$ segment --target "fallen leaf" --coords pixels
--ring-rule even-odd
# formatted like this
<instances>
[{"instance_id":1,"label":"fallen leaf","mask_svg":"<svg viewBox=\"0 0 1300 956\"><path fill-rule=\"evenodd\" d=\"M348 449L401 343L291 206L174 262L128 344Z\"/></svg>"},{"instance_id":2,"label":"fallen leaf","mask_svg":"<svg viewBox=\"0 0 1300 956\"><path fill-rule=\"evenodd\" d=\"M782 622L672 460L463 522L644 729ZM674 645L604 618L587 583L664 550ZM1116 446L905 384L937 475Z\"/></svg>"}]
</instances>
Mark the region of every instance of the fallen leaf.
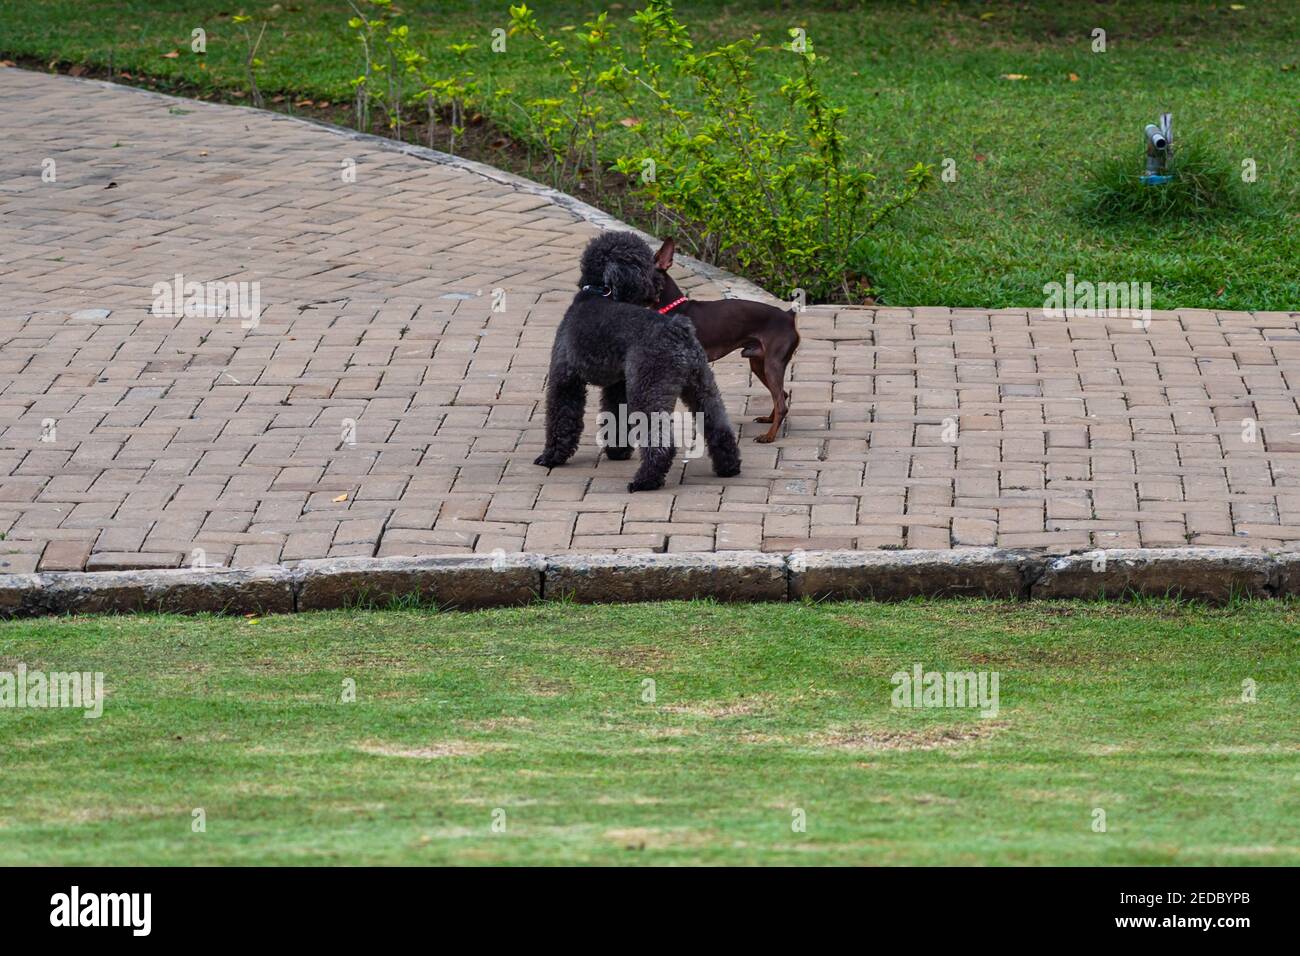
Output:
<instances>
[{"instance_id":1,"label":"fallen leaf","mask_svg":"<svg viewBox=\"0 0 1300 956\"><path fill-rule=\"evenodd\" d=\"M14 61L6 60L0 60L0 68L10 68L16 65Z\"/></svg>"},{"instance_id":2,"label":"fallen leaf","mask_svg":"<svg viewBox=\"0 0 1300 956\"><path fill-rule=\"evenodd\" d=\"M314 104L312 100L308 99L297 101L296 106L313 106Z\"/></svg>"},{"instance_id":3,"label":"fallen leaf","mask_svg":"<svg viewBox=\"0 0 1300 956\"><path fill-rule=\"evenodd\" d=\"M87 71L86 67L80 64L76 64L68 70L70 76L77 77L82 76Z\"/></svg>"},{"instance_id":4,"label":"fallen leaf","mask_svg":"<svg viewBox=\"0 0 1300 956\"><path fill-rule=\"evenodd\" d=\"M976 162L982 162L986 161L987 157L985 154L977 154L973 155Z\"/></svg>"},{"instance_id":5,"label":"fallen leaf","mask_svg":"<svg viewBox=\"0 0 1300 956\"><path fill-rule=\"evenodd\" d=\"M331 105L329 101L321 101L316 104L318 108L327 108Z\"/></svg>"},{"instance_id":6,"label":"fallen leaf","mask_svg":"<svg viewBox=\"0 0 1300 956\"><path fill-rule=\"evenodd\" d=\"M279 103L284 101L285 97L282 95L278 95L273 97L271 101L274 103Z\"/></svg>"},{"instance_id":7,"label":"fallen leaf","mask_svg":"<svg viewBox=\"0 0 1300 956\"><path fill-rule=\"evenodd\" d=\"M996 15L996 13L992 11L980 13L979 19L984 21L988 21L994 19Z\"/></svg>"},{"instance_id":8,"label":"fallen leaf","mask_svg":"<svg viewBox=\"0 0 1300 956\"><path fill-rule=\"evenodd\" d=\"M1243 4L1230 4L1230 9L1236 11L1244 10L1247 7Z\"/></svg>"},{"instance_id":9,"label":"fallen leaf","mask_svg":"<svg viewBox=\"0 0 1300 956\"><path fill-rule=\"evenodd\" d=\"M162 54L162 57L172 59L178 58L180 54L178 51L173 51L168 53Z\"/></svg>"},{"instance_id":10,"label":"fallen leaf","mask_svg":"<svg viewBox=\"0 0 1300 956\"><path fill-rule=\"evenodd\" d=\"M630 128L635 127L640 125L642 121L638 118L634 117L627 117L619 120L620 125Z\"/></svg>"},{"instance_id":11,"label":"fallen leaf","mask_svg":"<svg viewBox=\"0 0 1300 956\"><path fill-rule=\"evenodd\" d=\"M1080 78L1079 78L1078 74L1072 72L1068 74L1070 82L1078 82Z\"/></svg>"},{"instance_id":12,"label":"fallen leaf","mask_svg":"<svg viewBox=\"0 0 1300 956\"><path fill-rule=\"evenodd\" d=\"M1002 74L1002 78L1015 81L1026 79L1028 75L1009 73L1011 74Z\"/></svg>"},{"instance_id":13,"label":"fallen leaf","mask_svg":"<svg viewBox=\"0 0 1300 956\"><path fill-rule=\"evenodd\" d=\"M1216 297L1221 297L1226 290L1226 286L1222 287L1215 293Z\"/></svg>"},{"instance_id":14,"label":"fallen leaf","mask_svg":"<svg viewBox=\"0 0 1300 956\"><path fill-rule=\"evenodd\" d=\"M343 502L348 500L348 495L345 493L332 499L334 503L335 502Z\"/></svg>"},{"instance_id":15,"label":"fallen leaf","mask_svg":"<svg viewBox=\"0 0 1300 956\"><path fill-rule=\"evenodd\" d=\"M201 157L209 155L208 151L204 150L203 150L199 152L199 156Z\"/></svg>"}]
</instances>

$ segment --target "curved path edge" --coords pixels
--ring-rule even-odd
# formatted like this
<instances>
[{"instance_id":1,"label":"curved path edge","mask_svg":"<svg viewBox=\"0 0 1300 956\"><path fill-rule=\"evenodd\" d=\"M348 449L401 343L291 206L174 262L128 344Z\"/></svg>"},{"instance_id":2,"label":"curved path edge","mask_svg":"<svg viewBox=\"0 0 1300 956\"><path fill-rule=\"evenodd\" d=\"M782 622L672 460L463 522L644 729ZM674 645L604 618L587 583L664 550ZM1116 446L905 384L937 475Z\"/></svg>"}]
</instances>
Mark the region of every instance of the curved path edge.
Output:
<instances>
[{"instance_id":1,"label":"curved path edge","mask_svg":"<svg viewBox=\"0 0 1300 956\"><path fill-rule=\"evenodd\" d=\"M747 602L857 599L893 601L917 597L987 597L1020 600L1068 598L1170 597L1222 603L1239 598L1282 598L1300 595L1300 555L1227 548L1114 549L1055 556L1039 551L973 548L952 550L762 552L750 551L670 554L573 555L511 554L453 557L327 559L245 570L233 569L47 573L0 575L0 618L67 614L140 612L254 614L397 606L421 606L460 610L521 605L547 599L597 603L706 599Z\"/></svg>"},{"instance_id":2,"label":"curved path edge","mask_svg":"<svg viewBox=\"0 0 1300 956\"><path fill-rule=\"evenodd\" d=\"M543 198L583 220L604 230L612 229L632 231L653 245L660 243L658 238L566 193L524 177L487 164L433 149L373 134L365 133L311 118L296 116L243 104L219 103L168 94L111 81L60 75L72 82L125 91L173 103L254 111L278 120L316 128L337 136L391 152L400 153L434 163L459 169L508 187L519 193ZM724 297L771 301L778 301L776 297L756 284L716 266L680 253L674 256L678 264L718 285Z\"/></svg>"}]
</instances>

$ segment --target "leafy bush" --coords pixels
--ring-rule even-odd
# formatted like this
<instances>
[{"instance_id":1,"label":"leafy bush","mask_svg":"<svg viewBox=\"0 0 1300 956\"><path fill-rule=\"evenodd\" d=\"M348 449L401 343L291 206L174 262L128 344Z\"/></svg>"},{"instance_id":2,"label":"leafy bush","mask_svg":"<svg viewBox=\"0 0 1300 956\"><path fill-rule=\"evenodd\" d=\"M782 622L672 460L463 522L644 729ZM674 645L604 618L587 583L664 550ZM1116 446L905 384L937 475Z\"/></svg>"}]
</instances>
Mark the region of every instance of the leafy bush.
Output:
<instances>
[{"instance_id":1,"label":"leafy bush","mask_svg":"<svg viewBox=\"0 0 1300 956\"><path fill-rule=\"evenodd\" d=\"M846 110L831 104L818 83L817 70L822 61L801 31L792 30L789 45L764 47L758 35L699 52L667 0L651 0L632 18L640 30L638 62L610 84L625 95L627 106L658 112L658 129L642 123L643 155L653 159L654 178L641 177L639 191L708 258L727 258L784 294L802 286L810 297L855 299L870 292L865 278L851 273L851 255L858 242L891 210L913 198L931 177L928 166L913 166L900 188L888 194L876 191L874 173L847 158L840 122ZM798 71L784 78L779 91L793 110L762 109L755 92L755 73L782 72L793 59ZM671 70L691 83L703 107L695 111L674 105L674 93L656 56L659 49ZM620 156L625 171L631 155Z\"/></svg>"},{"instance_id":2,"label":"leafy bush","mask_svg":"<svg viewBox=\"0 0 1300 956\"><path fill-rule=\"evenodd\" d=\"M609 130L611 124L605 118L605 106L596 96L599 84L608 81L617 71L617 50L610 42L607 12L583 24L582 31L572 31L572 42L578 51L571 54L564 44L547 36L537 22L535 14L525 5L510 7L511 32L525 34L542 44L568 84L567 97L536 97L524 101L522 107L532 133L550 151L553 183L562 188L577 182L585 166L598 174L592 180L599 190L601 161L600 155L601 135Z\"/></svg>"},{"instance_id":3,"label":"leafy bush","mask_svg":"<svg viewBox=\"0 0 1300 956\"><path fill-rule=\"evenodd\" d=\"M349 0L355 14L349 21L361 44L365 68L355 81L358 128L368 128L371 102L380 103L397 135L402 132L403 77L414 77L430 115L443 114L451 130L448 148L454 152L469 106L487 101L523 118L522 139L542 152L552 185L572 192L585 185L599 195L608 171L622 174L629 190L644 206L656 232L669 233L699 258L731 265L782 295L802 288L809 299L859 300L871 291L868 278L853 271L854 252L868 232L892 210L912 199L931 178L931 168L918 162L894 188L882 189L868 167L848 157L841 122L846 110L829 102L817 73L823 61L800 30L792 30L791 43L770 47L757 35L710 47L697 47L668 0L650 0L629 19L637 39L634 51L616 44L606 12L550 36L527 5L510 6L510 33L541 44L564 83L560 92L523 98L514 90L499 87L491 93L468 64L472 44L452 45L459 64L454 75L433 76L405 26L396 26L390 0ZM761 100L758 77L783 76L776 103Z\"/></svg>"}]
</instances>

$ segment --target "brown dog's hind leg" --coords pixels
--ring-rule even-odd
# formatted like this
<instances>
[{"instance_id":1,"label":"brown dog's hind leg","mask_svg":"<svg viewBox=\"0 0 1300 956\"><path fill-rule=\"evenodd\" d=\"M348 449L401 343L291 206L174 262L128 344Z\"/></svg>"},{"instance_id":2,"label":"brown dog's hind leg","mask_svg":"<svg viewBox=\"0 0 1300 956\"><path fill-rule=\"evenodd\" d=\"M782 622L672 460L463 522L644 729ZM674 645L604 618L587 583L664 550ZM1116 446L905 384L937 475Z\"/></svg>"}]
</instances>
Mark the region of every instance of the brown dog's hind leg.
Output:
<instances>
[{"instance_id":1,"label":"brown dog's hind leg","mask_svg":"<svg viewBox=\"0 0 1300 956\"><path fill-rule=\"evenodd\" d=\"M772 388L769 383L764 365L765 361L761 353L756 350L746 349L741 355L749 355L753 350L758 353L749 358L751 371L758 380L772 393ZM755 423L771 423L775 410L775 406L772 414L755 418Z\"/></svg>"},{"instance_id":2,"label":"brown dog's hind leg","mask_svg":"<svg viewBox=\"0 0 1300 956\"><path fill-rule=\"evenodd\" d=\"M770 416L759 421L771 422L771 426L765 434L754 439L759 443L769 443L775 440L787 414L789 394L784 389L785 361L769 354L764 361L764 367L760 377L770 392L773 402L773 410Z\"/></svg>"}]
</instances>

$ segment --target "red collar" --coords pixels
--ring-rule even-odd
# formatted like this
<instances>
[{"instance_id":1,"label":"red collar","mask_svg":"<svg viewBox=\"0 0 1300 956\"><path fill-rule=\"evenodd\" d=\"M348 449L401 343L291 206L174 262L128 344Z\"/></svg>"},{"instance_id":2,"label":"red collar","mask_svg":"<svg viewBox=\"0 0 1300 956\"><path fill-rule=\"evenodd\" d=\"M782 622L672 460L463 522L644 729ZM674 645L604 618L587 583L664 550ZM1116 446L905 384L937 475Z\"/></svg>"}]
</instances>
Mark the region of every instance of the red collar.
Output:
<instances>
[{"instance_id":1,"label":"red collar","mask_svg":"<svg viewBox=\"0 0 1300 956\"><path fill-rule=\"evenodd\" d=\"M687 296L683 295L669 304L657 310L660 315L665 315L672 311L675 308L688 300Z\"/></svg>"}]
</instances>

